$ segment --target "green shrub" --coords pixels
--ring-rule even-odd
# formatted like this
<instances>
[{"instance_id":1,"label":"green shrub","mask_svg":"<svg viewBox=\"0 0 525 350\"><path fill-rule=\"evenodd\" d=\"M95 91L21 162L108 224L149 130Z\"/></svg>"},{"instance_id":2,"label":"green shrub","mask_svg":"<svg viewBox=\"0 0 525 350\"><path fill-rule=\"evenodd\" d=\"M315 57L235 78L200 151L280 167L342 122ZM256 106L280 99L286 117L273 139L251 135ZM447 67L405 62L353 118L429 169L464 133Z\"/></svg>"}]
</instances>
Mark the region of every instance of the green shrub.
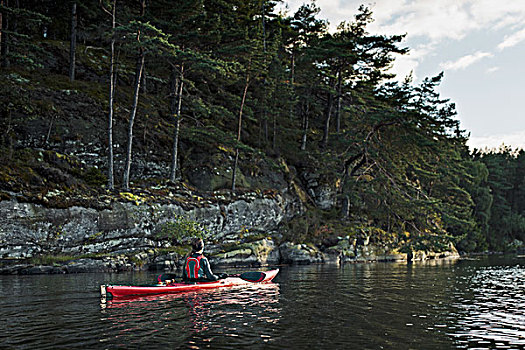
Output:
<instances>
[{"instance_id":1,"label":"green shrub","mask_svg":"<svg viewBox=\"0 0 525 350\"><path fill-rule=\"evenodd\" d=\"M103 185L107 182L107 177L102 173L100 169L94 167L90 167L83 175L83 178L86 183L91 186L95 186L99 187Z\"/></svg>"},{"instance_id":2,"label":"green shrub","mask_svg":"<svg viewBox=\"0 0 525 350\"><path fill-rule=\"evenodd\" d=\"M187 244L191 239L196 237L200 238L204 238L207 232L205 230L200 224L192 220L185 218L181 216L175 216L174 221L167 222L161 225L157 233L157 237L163 239L170 240L172 244Z\"/></svg>"}]
</instances>

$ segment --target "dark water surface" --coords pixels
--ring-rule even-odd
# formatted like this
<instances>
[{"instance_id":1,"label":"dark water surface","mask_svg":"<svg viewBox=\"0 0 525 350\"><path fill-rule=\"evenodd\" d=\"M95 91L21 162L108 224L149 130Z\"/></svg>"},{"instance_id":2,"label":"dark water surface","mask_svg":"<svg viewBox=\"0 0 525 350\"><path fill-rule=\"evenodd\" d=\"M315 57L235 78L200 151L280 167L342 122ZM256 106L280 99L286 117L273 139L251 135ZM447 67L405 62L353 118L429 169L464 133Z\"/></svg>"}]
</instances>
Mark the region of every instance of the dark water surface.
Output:
<instances>
[{"instance_id":1,"label":"dark water surface","mask_svg":"<svg viewBox=\"0 0 525 350\"><path fill-rule=\"evenodd\" d=\"M206 348L229 349L249 348L280 349L436 349L479 348L525 349L525 257L493 257L471 260L420 263L411 265L387 263L337 266L325 265L282 267L274 283L242 289L230 289L172 295L164 295L101 303L99 297L99 284L149 283L155 275L150 273L54 275L26 276L0 276L0 349L147 349Z\"/></svg>"}]
</instances>

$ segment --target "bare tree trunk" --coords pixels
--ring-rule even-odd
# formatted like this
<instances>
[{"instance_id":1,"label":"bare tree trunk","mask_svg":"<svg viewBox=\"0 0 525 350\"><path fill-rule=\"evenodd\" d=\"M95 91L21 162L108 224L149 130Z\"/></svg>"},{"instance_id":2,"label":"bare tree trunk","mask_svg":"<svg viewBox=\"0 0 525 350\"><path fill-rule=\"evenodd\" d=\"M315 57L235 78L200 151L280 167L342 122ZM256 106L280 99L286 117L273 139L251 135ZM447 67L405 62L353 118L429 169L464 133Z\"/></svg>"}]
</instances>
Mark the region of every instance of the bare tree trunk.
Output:
<instances>
[{"instance_id":1,"label":"bare tree trunk","mask_svg":"<svg viewBox=\"0 0 525 350\"><path fill-rule=\"evenodd\" d=\"M114 166L113 143L113 113L114 109L113 106L114 102L115 78L114 66L115 56L115 41L114 32L116 25L116 0L113 0L111 16L112 16L112 36L111 41L110 64L110 78L109 101L108 126L108 189L113 191L114 187Z\"/></svg>"},{"instance_id":2,"label":"bare tree trunk","mask_svg":"<svg viewBox=\"0 0 525 350\"><path fill-rule=\"evenodd\" d=\"M258 123L258 142L257 144L258 148L261 148L262 142L262 118L259 118Z\"/></svg>"},{"instance_id":3,"label":"bare tree trunk","mask_svg":"<svg viewBox=\"0 0 525 350\"><path fill-rule=\"evenodd\" d=\"M133 126L136 115L141 86L142 77L144 69L145 59L145 54L144 49L140 48L139 51L139 56L137 62L135 81L134 86L135 86L134 91L132 106L130 114L130 118L128 128L126 156L123 178L123 182L122 186L125 191L129 191L130 173L132 153L133 131ZM145 13L146 7L146 0L141 0L141 17L143 17ZM137 36L137 42L140 42L140 30Z\"/></svg>"},{"instance_id":4,"label":"bare tree trunk","mask_svg":"<svg viewBox=\"0 0 525 350\"><path fill-rule=\"evenodd\" d=\"M145 66L143 71L142 78L142 92L145 94L147 94L147 74Z\"/></svg>"},{"instance_id":5,"label":"bare tree trunk","mask_svg":"<svg viewBox=\"0 0 525 350\"><path fill-rule=\"evenodd\" d=\"M342 204L341 213L343 219L347 219L349 217L350 211L350 200L348 195L345 195L342 200Z\"/></svg>"},{"instance_id":6,"label":"bare tree trunk","mask_svg":"<svg viewBox=\"0 0 525 350\"><path fill-rule=\"evenodd\" d=\"M146 5L146 0L140 0L141 8L141 17L144 17L147 4Z\"/></svg>"},{"instance_id":7,"label":"bare tree trunk","mask_svg":"<svg viewBox=\"0 0 525 350\"><path fill-rule=\"evenodd\" d=\"M2 39L3 23L3 13L4 12L0 11L0 46L1 48ZM0 0L0 6L4 6L4 0Z\"/></svg>"},{"instance_id":8,"label":"bare tree trunk","mask_svg":"<svg viewBox=\"0 0 525 350\"><path fill-rule=\"evenodd\" d=\"M275 152L277 148L277 139L276 141L277 136L277 132L276 130L277 128L276 113L273 113L273 117L272 140L272 147Z\"/></svg>"},{"instance_id":9,"label":"bare tree trunk","mask_svg":"<svg viewBox=\"0 0 525 350\"><path fill-rule=\"evenodd\" d=\"M262 0L261 9L261 14L263 37L263 49L266 54L266 28L265 9L265 0Z\"/></svg>"},{"instance_id":10,"label":"bare tree trunk","mask_svg":"<svg viewBox=\"0 0 525 350\"><path fill-rule=\"evenodd\" d=\"M3 67L9 67L10 65L9 56L8 58L9 52L9 35L5 32L10 29L9 26L9 19L7 15L7 13L3 18L3 23L2 38L0 50L1 52L2 61L1 63ZM5 6L9 6L9 0L5 0L4 4Z\"/></svg>"},{"instance_id":11,"label":"bare tree trunk","mask_svg":"<svg viewBox=\"0 0 525 350\"><path fill-rule=\"evenodd\" d=\"M267 110L263 107L264 108L263 117L263 122L264 138L265 148L267 147L269 136L268 117L266 111ZM263 102L264 103L265 103L264 99Z\"/></svg>"},{"instance_id":12,"label":"bare tree trunk","mask_svg":"<svg viewBox=\"0 0 525 350\"><path fill-rule=\"evenodd\" d=\"M268 142L269 135L268 124L268 118L266 104L266 92L267 94L266 77L263 80L263 88L262 105L263 111L262 115L264 131L264 135L265 147L267 146ZM266 65L266 52L267 48L266 41L266 27L265 0L262 0L261 5L261 14L262 34L263 48L264 62L265 67Z\"/></svg>"},{"instance_id":13,"label":"bare tree trunk","mask_svg":"<svg viewBox=\"0 0 525 350\"><path fill-rule=\"evenodd\" d=\"M303 111L303 132L301 144L301 150L304 151L306 150L307 138L308 131L309 127L309 121L308 117L309 111L309 104L307 103L305 108Z\"/></svg>"},{"instance_id":14,"label":"bare tree trunk","mask_svg":"<svg viewBox=\"0 0 525 350\"><path fill-rule=\"evenodd\" d=\"M145 58L144 52L141 50L138 60L137 65L135 81L135 86L131 111L128 129L128 139L124 172L123 181L123 190L129 191L130 170L131 164L132 150L133 128L134 121L138 105L139 96L142 74L144 66Z\"/></svg>"},{"instance_id":15,"label":"bare tree trunk","mask_svg":"<svg viewBox=\"0 0 525 350\"><path fill-rule=\"evenodd\" d=\"M295 52L292 48L291 63L290 83L291 95L290 108L289 113L290 121L293 121L294 117L293 109L295 100L295 90L294 86L295 72Z\"/></svg>"},{"instance_id":16,"label":"bare tree trunk","mask_svg":"<svg viewBox=\"0 0 525 350\"><path fill-rule=\"evenodd\" d=\"M1 144L4 145L11 147L9 146L13 143L11 141L10 143L11 137L10 135L13 129L12 122L12 114L11 110L8 110L7 113L7 126L2 136Z\"/></svg>"},{"instance_id":17,"label":"bare tree trunk","mask_svg":"<svg viewBox=\"0 0 525 350\"><path fill-rule=\"evenodd\" d=\"M180 128L182 100L184 80L184 64L182 62L180 72L180 78L178 83L173 84L176 89L174 93L172 104L172 113L175 118L175 128L173 142L172 158L171 162L170 177L170 182L175 182L176 178L176 174L178 166L178 145ZM175 111L175 103L177 107ZM176 75L174 74L174 80Z\"/></svg>"},{"instance_id":18,"label":"bare tree trunk","mask_svg":"<svg viewBox=\"0 0 525 350\"><path fill-rule=\"evenodd\" d=\"M342 95L342 73L340 69L338 73L337 93L337 97L336 116L336 132L340 134L341 122L341 115Z\"/></svg>"},{"instance_id":19,"label":"bare tree trunk","mask_svg":"<svg viewBox=\"0 0 525 350\"><path fill-rule=\"evenodd\" d=\"M48 144L51 133L53 126L54 122L57 117L55 114L51 119L48 129L48 131L44 140L43 146L46 146Z\"/></svg>"},{"instance_id":20,"label":"bare tree trunk","mask_svg":"<svg viewBox=\"0 0 525 350\"><path fill-rule=\"evenodd\" d=\"M333 95L330 90L328 93L327 100L327 105L325 111L325 119L323 132L323 136L321 144L324 149L327 146L328 142L329 135L329 131L333 106ZM332 84L330 84L331 88Z\"/></svg>"},{"instance_id":21,"label":"bare tree trunk","mask_svg":"<svg viewBox=\"0 0 525 350\"><path fill-rule=\"evenodd\" d=\"M275 99L276 98L272 99L272 110L275 112L271 114L273 115L272 137L272 148L275 153L276 153L277 149L277 113L275 113L276 107L275 109L276 102L275 104Z\"/></svg>"},{"instance_id":22,"label":"bare tree trunk","mask_svg":"<svg viewBox=\"0 0 525 350\"><path fill-rule=\"evenodd\" d=\"M71 16L71 27L70 50L70 61L69 74L69 78L71 82L75 80L75 75L76 53L76 36L77 22L77 5L75 1L72 5Z\"/></svg>"},{"instance_id":23,"label":"bare tree trunk","mask_svg":"<svg viewBox=\"0 0 525 350\"><path fill-rule=\"evenodd\" d=\"M8 112L8 126L6 132L6 141L9 150L8 159L11 160L13 159L14 149L14 143L15 143L12 136L13 127L12 122L12 113L10 109Z\"/></svg>"},{"instance_id":24,"label":"bare tree trunk","mask_svg":"<svg viewBox=\"0 0 525 350\"><path fill-rule=\"evenodd\" d=\"M239 144L241 140L242 122L243 110L249 85L249 75L247 74L243 93L241 103L239 114L238 123L238 130L237 141ZM235 190L236 178L236 174L238 165L239 151L239 145L237 145L236 148L236 152L234 162L232 177L232 192L236 191Z\"/></svg>"}]
</instances>

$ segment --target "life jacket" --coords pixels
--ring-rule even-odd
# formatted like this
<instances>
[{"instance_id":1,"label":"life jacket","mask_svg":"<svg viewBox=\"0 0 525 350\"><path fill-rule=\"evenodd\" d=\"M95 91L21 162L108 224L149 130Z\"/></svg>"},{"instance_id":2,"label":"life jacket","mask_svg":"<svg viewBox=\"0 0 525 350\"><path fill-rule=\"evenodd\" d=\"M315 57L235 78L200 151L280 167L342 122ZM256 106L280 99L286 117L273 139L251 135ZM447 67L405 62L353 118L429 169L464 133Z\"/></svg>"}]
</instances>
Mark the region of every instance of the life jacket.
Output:
<instances>
[{"instance_id":1,"label":"life jacket","mask_svg":"<svg viewBox=\"0 0 525 350\"><path fill-rule=\"evenodd\" d=\"M191 254L186 260L185 267L187 279L198 279L199 275L200 263L203 256L204 255L200 254L196 257L193 257Z\"/></svg>"}]
</instances>

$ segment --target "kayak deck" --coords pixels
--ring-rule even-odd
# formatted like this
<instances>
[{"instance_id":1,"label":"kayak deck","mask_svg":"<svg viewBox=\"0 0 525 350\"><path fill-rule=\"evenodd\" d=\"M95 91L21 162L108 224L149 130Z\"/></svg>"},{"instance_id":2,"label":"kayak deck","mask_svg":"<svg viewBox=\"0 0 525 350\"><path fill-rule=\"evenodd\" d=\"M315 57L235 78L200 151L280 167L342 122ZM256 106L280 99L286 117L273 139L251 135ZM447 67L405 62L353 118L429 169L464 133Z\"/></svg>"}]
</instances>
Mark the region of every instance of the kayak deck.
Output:
<instances>
[{"instance_id":1,"label":"kayak deck","mask_svg":"<svg viewBox=\"0 0 525 350\"><path fill-rule=\"evenodd\" d=\"M108 299L131 296L144 295L174 293L194 291L229 287L271 282L280 270L278 269L263 272L264 278L258 282L244 280L239 277L228 277L217 281L209 282L179 283L172 283L168 285L137 286L111 285L101 285L101 297L104 299Z\"/></svg>"}]
</instances>

